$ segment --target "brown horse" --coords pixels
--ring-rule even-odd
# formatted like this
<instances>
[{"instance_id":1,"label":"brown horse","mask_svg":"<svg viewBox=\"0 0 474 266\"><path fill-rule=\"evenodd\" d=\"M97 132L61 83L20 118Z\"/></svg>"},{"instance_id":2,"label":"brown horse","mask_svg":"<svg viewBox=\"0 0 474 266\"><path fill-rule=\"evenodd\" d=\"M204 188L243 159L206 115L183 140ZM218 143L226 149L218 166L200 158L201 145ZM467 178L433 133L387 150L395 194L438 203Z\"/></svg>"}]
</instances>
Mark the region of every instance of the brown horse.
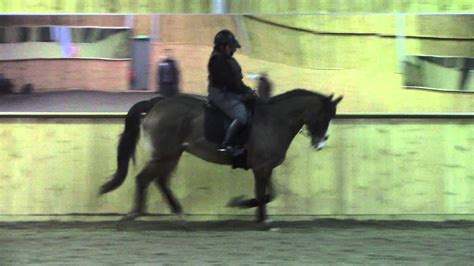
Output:
<instances>
[{"instance_id":1,"label":"brown horse","mask_svg":"<svg viewBox=\"0 0 474 266\"><path fill-rule=\"evenodd\" d=\"M205 97L188 95L184 94L165 99L158 97L148 101L143 101L136 104L129 110L125 122L125 129L119 140L117 162L117 170L112 179L101 187L100 194L109 192L119 187L126 178L129 162L133 156L140 133L140 125L143 129L143 137L151 152L151 157L147 164L136 177L136 192L134 209L122 219L130 220L143 215L146 197L146 190L150 183L155 180L174 214L182 214L182 208L169 187L169 180L183 152L187 152L207 161L219 164L232 164L232 159L218 151L217 145L206 140L204 136L204 105L206 101ZM287 151L292 140L305 124L311 137L311 143L314 148L319 149L323 148L328 137L326 133L331 120L335 117L337 104L342 100L342 96L333 100L333 95L328 96L302 89L296 89L273 97L266 103L258 102L255 106L253 119L246 144L247 154L246 164L253 170L255 182L255 198L249 199L233 199L229 205L233 207L248 208L257 207L257 222L266 222L266 203L270 202L275 196L272 186L271 178L273 169L283 163ZM141 113L147 114L141 124Z\"/></svg>"}]
</instances>

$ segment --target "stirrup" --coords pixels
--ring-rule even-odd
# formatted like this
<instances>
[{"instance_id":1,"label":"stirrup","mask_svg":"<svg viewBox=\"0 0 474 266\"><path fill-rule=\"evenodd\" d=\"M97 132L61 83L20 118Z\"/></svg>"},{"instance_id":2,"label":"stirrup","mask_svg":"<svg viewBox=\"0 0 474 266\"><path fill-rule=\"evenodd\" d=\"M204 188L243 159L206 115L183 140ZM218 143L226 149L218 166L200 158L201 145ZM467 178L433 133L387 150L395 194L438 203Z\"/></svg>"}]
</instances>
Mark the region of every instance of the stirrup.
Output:
<instances>
[{"instance_id":1,"label":"stirrup","mask_svg":"<svg viewBox=\"0 0 474 266\"><path fill-rule=\"evenodd\" d=\"M233 148L233 147L229 145L227 146L221 146L223 145L219 146L217 150L220 152L228 152L232 150Z\"/></svg>"},{"instance_id":2,"label":"stirrup","mask_svg":"<svg viewBox=\"0 0 474 266\"><path fill-rule=\"evenodd\" d=\"M224 152L229 156L233 157L231 158L236 158L242 156L244 153L245 155L246 150L244 147L236 146L228 146L220 148L219 147L219 151Z\"/></svg>"}]
</instances>

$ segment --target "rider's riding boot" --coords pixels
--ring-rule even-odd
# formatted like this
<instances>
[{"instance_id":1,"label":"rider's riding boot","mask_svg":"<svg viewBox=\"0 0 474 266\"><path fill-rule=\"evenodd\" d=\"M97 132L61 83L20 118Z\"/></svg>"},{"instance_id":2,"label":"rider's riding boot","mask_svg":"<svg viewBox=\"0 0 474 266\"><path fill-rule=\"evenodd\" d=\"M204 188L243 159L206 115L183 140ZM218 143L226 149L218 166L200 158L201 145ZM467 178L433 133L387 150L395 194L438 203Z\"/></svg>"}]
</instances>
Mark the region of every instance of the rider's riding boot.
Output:
<instances>
[{"instance_id":1,"label":"rider's riding boot","mask_svg":"<svg viewBox=\"0 0 474 266\"><path fill-rule=\"evenodd\" d=\"M235 140L236 138L241 131L244 127L245 125L240 122L236 119L230 124L230 125L226 133L226 135L223 142L222 141L221 147L218 151L226 151L231 153L232 154L234 149L233 144L234 146Z\"/></svg>"}]
</instances>

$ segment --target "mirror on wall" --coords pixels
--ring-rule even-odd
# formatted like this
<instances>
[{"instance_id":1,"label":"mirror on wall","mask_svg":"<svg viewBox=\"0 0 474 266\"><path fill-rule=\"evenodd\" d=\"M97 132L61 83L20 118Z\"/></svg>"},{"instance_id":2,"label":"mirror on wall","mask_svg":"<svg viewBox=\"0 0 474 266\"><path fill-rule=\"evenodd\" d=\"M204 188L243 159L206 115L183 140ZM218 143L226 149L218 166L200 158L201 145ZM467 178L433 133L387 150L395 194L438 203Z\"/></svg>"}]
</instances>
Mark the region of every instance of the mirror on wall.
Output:
<instances>
[{"instance_id":1,"label":"mirror on wall","mask_svg":"<svg viewBox=\"0 0 474 266\"><path fill-rule=\"evenodd\" d=\"M130 63L132 59L134 33L128 16L114 15L4 15L0 17L0 112L60 112L67 111L80 112L111 111L118 110L113 105L107 104L116 92L129 90Z\"/></svg>"},{"instance_id":2,"label":"mirror on wall","mask_svg":"<svg viewBox=\"0 0 474 266\"><path fill-rule=\"evenodd\" d=\"M474 92L474 58L464 57L452 57L430 56L407 56L405 61L404 70L404 87L415 89L440 90L464 92Z\"/></svg>"},{"instance_id":3,"label":"mirror on wall","mask_svg":"<svg viewBox=\"0 0 474 266\"><path fill-rule=\"evenodd\" d=\"M0 29L0 43L3 47L0 51L0 60L42 59L77 58L121 59L126 59L130 58L129 28L72 27L70 26L22 26L18 27L4 27Z\"/></svg>"}]
</instances>

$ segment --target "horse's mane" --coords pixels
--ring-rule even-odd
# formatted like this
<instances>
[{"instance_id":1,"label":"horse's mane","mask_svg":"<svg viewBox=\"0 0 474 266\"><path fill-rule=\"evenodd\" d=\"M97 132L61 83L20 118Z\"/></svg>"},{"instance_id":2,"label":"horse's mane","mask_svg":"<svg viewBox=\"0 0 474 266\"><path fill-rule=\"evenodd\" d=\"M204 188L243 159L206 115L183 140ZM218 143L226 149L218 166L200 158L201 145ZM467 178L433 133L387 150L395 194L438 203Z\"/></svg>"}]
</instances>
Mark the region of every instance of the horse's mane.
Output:
<instances>
[{"instance_id":1,"label":"horse's mane","mask_svg":"<svg viewBox=\"0 0 474 266\"><path fill-rule=\"evenodd\" d=\"M268 103L276 103L280 102L285 101L290 98L292 98L298 96L310 96L323 97L325 96L319 93L303 89L294 89L287 92L271 97L268 101Z\"/></svg>"}]
</instances>

